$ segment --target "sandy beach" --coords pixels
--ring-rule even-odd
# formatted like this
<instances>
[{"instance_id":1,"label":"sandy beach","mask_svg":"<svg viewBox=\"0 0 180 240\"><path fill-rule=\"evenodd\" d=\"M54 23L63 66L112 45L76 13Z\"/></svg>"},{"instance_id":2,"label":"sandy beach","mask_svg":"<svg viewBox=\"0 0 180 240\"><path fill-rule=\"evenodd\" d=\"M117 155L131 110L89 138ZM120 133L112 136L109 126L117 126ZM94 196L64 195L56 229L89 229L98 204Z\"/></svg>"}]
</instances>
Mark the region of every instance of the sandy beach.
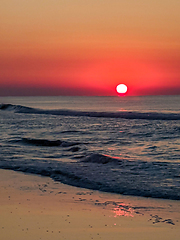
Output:
<instances>
[{"instance_id":1,"label":"sandy beach","mask_svg":"<svg viewBox=\"0 0 180 240\"><path fill-rule=\"evenodd\" d=\"M61 239L75 240L86 239L144 239L142 240L157 239L168 239L178 240L180 235L180 205L178 201L173 201L156 199L132 197L106 193L73 187L56 182L47 177L43 177L6 170L0 170L0 240L16 240Z\"/></svg>"}]
</instances>

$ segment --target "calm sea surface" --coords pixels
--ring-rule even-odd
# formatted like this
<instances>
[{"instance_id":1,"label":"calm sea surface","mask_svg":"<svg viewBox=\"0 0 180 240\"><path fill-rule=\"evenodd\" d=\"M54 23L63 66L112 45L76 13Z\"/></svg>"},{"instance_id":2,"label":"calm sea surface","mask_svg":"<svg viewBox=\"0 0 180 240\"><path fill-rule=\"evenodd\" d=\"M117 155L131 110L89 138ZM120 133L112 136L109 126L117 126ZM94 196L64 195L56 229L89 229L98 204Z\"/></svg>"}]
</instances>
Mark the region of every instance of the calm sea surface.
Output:
<instances>
[{"instance_id":1,"label":"calm sea surface","mask_svg":"<svg viewBox=\"0 0 180 240\"><path fill-rule=\"evenodd\" d=\"M145 97L8 97L0 98L0 131L1 135L0 144L0 168L9 169L48 176L58 181L71 185L104 191L132 195L180 200L180 96L147 96Z\"/></svg>"}]
</instances>

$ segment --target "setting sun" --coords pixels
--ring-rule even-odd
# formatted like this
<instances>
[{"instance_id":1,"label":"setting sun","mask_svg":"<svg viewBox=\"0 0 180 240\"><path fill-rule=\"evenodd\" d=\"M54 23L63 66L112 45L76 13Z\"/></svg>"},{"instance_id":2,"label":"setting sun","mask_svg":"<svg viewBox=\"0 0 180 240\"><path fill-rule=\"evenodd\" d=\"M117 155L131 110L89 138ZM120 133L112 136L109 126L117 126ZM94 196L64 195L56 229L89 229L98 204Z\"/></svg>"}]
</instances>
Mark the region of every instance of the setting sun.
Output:
<instances>
[{"instance_id":1,"label":"setting sun","mask_svg":"<svg viewBox=\"0 0 180 240\"><path fill-rule=\"evenodd\" d=\"M124 84L119 84L116 88L117 93L121 94L125 94L127 91L127 86Z\"/></svg>"}]
</instances>

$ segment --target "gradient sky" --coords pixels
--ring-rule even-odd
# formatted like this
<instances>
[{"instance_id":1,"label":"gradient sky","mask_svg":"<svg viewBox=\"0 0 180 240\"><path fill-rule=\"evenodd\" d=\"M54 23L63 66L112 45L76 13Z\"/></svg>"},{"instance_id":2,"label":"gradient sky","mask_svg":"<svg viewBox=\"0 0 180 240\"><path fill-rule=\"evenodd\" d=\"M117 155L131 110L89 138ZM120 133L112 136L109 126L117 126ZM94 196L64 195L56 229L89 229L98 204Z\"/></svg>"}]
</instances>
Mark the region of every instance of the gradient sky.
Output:
<instances>
[{"instance_id":1,"label":"gradient sky","mask_svg":"<svg viewBox=\"0 0 180 240\"><path fill-rule=\"evenodd\" d=\"M34 0L27 1L21 0L1 0L0 17L0 96L31 95L116 95L116 85L124 82L128 87L128 95L180 94L180 0L153 0L149 1L139 0Z\"/></svg>"}]
</instances>

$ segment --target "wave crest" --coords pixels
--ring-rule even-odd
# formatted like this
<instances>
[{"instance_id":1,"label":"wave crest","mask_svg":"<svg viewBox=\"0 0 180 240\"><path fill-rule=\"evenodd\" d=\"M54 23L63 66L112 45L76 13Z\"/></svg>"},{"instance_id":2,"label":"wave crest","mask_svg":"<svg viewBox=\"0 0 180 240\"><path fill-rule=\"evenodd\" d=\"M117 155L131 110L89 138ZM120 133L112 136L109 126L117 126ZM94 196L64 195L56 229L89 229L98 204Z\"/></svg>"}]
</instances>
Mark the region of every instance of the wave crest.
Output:
<instances>
[{"instance_id":1,"label":"wave crest","mask_svg":"<svg viewBox=\"0 0 180 240\"><path fill-rule=\"evenodd\" d=\"M59 140L55 140L39 139L24 138L23 137L21 141L26 144L34 145L39 146L54 147L60 146L63 147L69 147L77 145L78 145L81 143L69 142Z\"/></svg>"},{"instance_id":2,"label":"wave crest","mask_svg":"<svg viewBox=\"0 0 180 240\"><path fill-rule=\"evenodd\" d=\"M104 155L96 153L89 155L85 157L81 160L81 162L96 163L100 164L115 163L119 163L119 160L115 158L114 158Z\"/></svg>"}]
</instances>

